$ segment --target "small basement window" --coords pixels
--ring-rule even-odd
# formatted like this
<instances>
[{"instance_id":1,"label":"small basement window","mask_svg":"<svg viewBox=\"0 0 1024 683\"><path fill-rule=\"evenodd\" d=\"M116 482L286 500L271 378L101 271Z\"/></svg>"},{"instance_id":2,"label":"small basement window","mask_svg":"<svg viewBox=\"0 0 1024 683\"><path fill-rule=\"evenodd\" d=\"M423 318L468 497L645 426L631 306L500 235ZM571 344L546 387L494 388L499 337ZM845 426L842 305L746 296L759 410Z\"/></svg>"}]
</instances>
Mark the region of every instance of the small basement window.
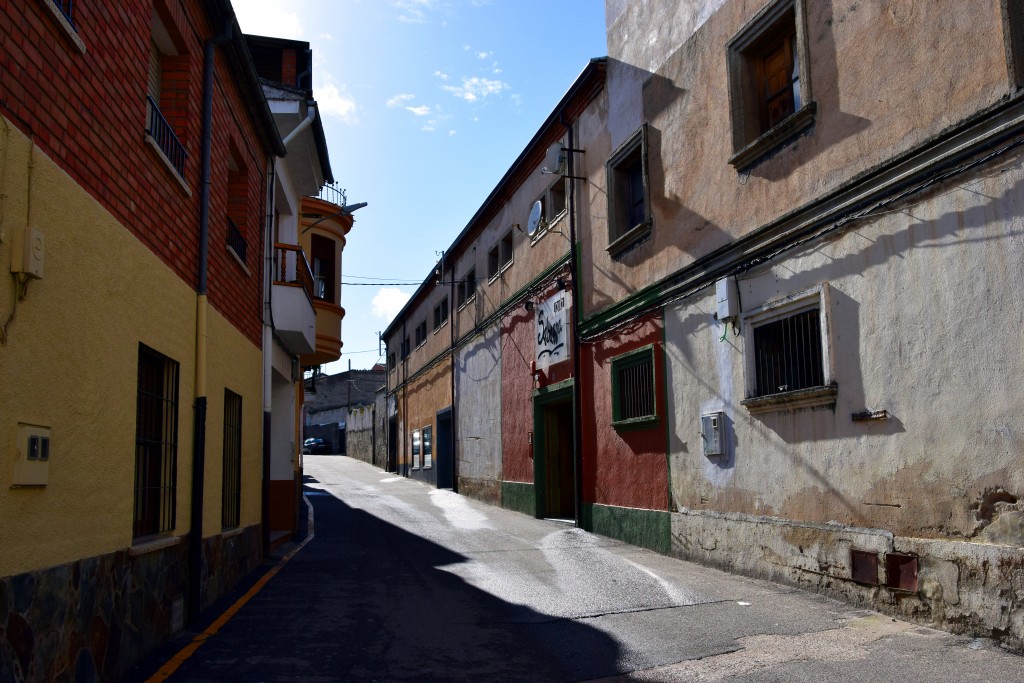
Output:
<instances>
[{"instance_id":1,"label":"small basement window","mask_svg":"<svg viewBox=\"0 0 1024 683\"><path fill-rule=\"evenodd\" d=\"M618 429L642 427L650 426L658 422L656 399L656 389L653 345L648 345L611 359L612 410L612 425Z\"/></svg>"}]
</instances>

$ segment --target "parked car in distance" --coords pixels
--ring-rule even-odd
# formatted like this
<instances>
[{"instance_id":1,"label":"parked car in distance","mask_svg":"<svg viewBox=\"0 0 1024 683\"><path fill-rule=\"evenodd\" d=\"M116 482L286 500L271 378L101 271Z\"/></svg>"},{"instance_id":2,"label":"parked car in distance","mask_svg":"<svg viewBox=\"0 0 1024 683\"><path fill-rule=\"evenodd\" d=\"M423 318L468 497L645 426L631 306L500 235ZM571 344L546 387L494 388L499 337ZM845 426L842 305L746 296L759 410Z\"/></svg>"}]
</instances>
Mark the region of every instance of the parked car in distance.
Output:
<instances>
[{"instance_id":1,"label":"parked car in distance","mask_svg":"<svg viewBox=\"0 0 1024 683\"><path fill-rule=\"evenodd\" d=\"M308 454L327 454L331 451L322 438L311 437L304 440L303 453Z\"/></svg>"}]
</instances>

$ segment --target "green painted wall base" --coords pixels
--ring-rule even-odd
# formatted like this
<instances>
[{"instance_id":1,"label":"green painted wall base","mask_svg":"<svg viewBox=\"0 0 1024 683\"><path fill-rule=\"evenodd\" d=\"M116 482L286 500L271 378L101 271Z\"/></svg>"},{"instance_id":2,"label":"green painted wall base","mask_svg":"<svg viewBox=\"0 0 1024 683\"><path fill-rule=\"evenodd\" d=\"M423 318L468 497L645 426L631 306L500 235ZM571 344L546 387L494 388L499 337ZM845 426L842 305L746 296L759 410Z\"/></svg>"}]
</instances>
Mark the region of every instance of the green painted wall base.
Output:
<instances>
[{"instance_id":1,"label":"green painted wall base","mask_svg":"<svg viewBox=\"0 0 1024 683\"><path fill-rule=\"evenodd\" d=\"M501 486L501 507L533 516L537 514L535 490L534 484L527 483L502 481Z\"/></svg>"},{"instance_id":2,"label":"green painted wall base","mask_svg":"<svg viewBox=\"0 0 1024 683\"><path fill-rule=\"evenodd\" d=\"M594 504L584 504L583 508L582 525L584 529L667 555L671 546L671 521L670 512L664 511L609 506Z\"/></svg>"}]
</instances>

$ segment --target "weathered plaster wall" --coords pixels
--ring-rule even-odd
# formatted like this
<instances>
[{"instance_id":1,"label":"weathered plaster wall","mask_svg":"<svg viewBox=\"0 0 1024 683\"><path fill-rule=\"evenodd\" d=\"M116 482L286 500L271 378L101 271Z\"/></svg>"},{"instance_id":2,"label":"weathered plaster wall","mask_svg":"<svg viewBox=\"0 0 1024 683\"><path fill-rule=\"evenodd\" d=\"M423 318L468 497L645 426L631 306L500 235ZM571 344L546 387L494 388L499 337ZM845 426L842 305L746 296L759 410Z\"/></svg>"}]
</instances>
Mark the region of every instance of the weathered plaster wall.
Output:
<instances>
[{"instance_id":1,"label":"weathered plaster wall","mask_svg":"<svg viewBox=\"0 0 1024 683\"><path fill-rule=\"evenodd\" d=\"M607 54L612 59L634 65L651 72L661 66L674 48L689 39L726 0L691 0L687 2L637 2L630 0L606 0Z\"/></svg>"},{"instance_id":2,"label":"weathered plaster wall","mask_svg":"<svg viewBox=\"0 0 1024 683\"><path fill-rule=\"evenodd\" d=\"M835 408L794 409L754 415L738 403L745 396L743 354L746 329L721 339L723 327L713 319L714 297L709 292L666 310L666 346L668 359L671 481L674 510L673 553L758 576L805 585L954 630L997 636L1018 648L1024 635L1024 591L1016 578L1024 565L1024 517L1019 500L1024 493L1024 423L1016 407L1024 400L1024 390L1015 379L1024 369L1020 348L1001 332L1024 323L1019 302L1024 295L1024 247L1016 236L1024 225L1024 157L1018 155L970 176L961 176L888 213L855 224L841 236L799 251L739 280L744 311L828 281L831 293L832 344L838 393ZM909 594L851 584L850 548L920 554L920 592ZM727 456L703 457L699 429L701 411L725 410ZM864 410L886 410L888 420L857 422L851 415Z\"/></svg>"},{"instance_id":3,"label":"weathered plaster wall","mask_svg":"<svg viewBox=\"0 0 1024 683\"><path fill-rule=\"evenodd\" d=\"M722 327L711 318L712 296L704 296L671 308L667 312L673 493L677 506L782 516L791 519L883 528L902 535L963 538L986 537L985 527L1003 511L1016 510L1016 498L1024 494L1024 424L1017 409L1024 391L1013 378L1024 369L1024 359L998 330L1012 329L1024 316L1018 303L1024 295L1024 281L1018 269L1024 250L1015 236L1024 222L1023 174L1016 162L1002 174L958 180L966 187L942 187L901 210L858 225L841 237L804 251L740 280L744 311L829 281L832 297L833 345L838 397L835 409L809 409L752 415L737 403L744 395L743 336L721 337ZM700 411L724 406L730 422L730 458L713 461L703 457L698 435ZM854 423L851 413L887 409L890 420Z\"/></svg>"},{"instance_id":4,"label":"weathered plaster wall","mask_svg":"<svg viewBox=\"0 0 1024 683\"><path fill-rule=\"evenodd\" d=\"M517 482L534 482L534 470L532 444L533 418L532 395L535 383L531 370L531 362L535 356L534 315L523 307L515 307L504 316L501 327L501 389L502 480Z\"/></svg>"},{"instance_id":5,"label":"weathered plaster wall","mask_svg":"<svg viewBox=\"0 0 1024 683\"><path fill-rule=\"evenodd\" d=\"M584 389L582 398L583 454L583 497L585 502L613 506L666 510L668 505L668 476L666 458L666 427L665 356L662 346L662 322L660 312L642 318L619 330L616 335L583 346L581 369ZM656 407L660 420L656 425L626 430L616 430L612 425L611 361L614 357L649 344L654 344L654 366Z\"/></svg>"},{"instance_id":6,"label":"weathered plaster wall","mask_svg":"<svg viewBox=\"0 0 1024 683\"><path fill-rule=\"evenodd\" d=\"M608 70L608 132L607 144L594 144L585 156L593 224L584 227L584 261L593 264L583 303L588 316L745 234L837 188L862 173L928 139L1008 94L999 1L989 0L968 6L948 0L943 2L835 4L824 0L807 0L811 84L818 112L812 129L742 175L727 163L733 151L725 45L765 3L760 0L729 0L651 73L646 61L659 61L642 50L638 56L626 50L625 57L646 62L639 64L610 59ZM606 251L606 181L603 165L609 154L645 121L649 124L649 169L654 228L648 240L614 259ZM612 27L624 37L648 36L652 26L658 28L656 39L672 46L676 23L649 21L684 3L667 2L635 3ZM610 35L609 44L614 48L620 39Z\"/></svg>"},{"instance_id":7,"label":"weathered plaster wall","mask_svg":"<svg viewBox=\"0 0 1024 683\"><path fill-rule=\"evenodd\" d=\"M500 495L499 483L502 477L502 379L500 326L494 324L479 337L459 350L456 363L456 393L457 399L456 456L458 460L456 469L460 492L473 497L497 503Z\"/></svg>"}]
</instances>

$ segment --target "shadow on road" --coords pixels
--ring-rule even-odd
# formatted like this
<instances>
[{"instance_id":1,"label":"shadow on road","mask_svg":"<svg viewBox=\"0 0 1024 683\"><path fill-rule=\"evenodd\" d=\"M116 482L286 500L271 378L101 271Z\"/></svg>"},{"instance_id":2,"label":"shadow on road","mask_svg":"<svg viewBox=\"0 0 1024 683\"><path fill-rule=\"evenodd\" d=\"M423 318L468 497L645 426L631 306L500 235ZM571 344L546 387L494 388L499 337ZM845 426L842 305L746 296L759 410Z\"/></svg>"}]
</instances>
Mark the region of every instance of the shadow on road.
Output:
<instances>
[{"instance_id":1,"label":"shadow on road","mask_svg":"<svg viewBox=\"0 0 1024 683\"><path fill-rule=\"evenodd\" d=\"M471 560L415 534L419 522L412 507L404 529L347 505L325 491L306 487L305 491L315 510L315 538L250 602L181 668L172 680L502 680L583 680L617 674L618 644L605 633L580 622L550 618L527 607L506 602L467 583L443 568ZM306 484L317 482L307 475Z\"/></svg>"}]
</instances>

